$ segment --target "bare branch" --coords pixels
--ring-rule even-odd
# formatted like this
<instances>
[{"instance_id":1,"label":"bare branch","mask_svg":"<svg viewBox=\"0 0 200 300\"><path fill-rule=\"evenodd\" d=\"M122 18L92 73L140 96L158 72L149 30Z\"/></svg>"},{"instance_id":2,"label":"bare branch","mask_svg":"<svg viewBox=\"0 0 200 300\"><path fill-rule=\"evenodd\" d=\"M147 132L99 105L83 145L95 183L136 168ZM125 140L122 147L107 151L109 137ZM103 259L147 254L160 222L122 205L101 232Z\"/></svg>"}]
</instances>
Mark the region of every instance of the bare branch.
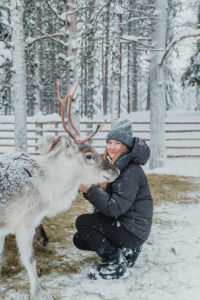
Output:
<instances>
[{"instance_id":1,"label":"bare branch","mask_svg":"<svg viewBox=\"0 0 200 300\"><path fill-rule=\"evenodd\" d=\"M13 48L12 44L11 44L5 40L1 39L0 40L1 41L4 43L8 46Z\"/></svg>"},{"instance_id":2,"label":"bare branch","mask_svg":"<svg viewBox=\"0 0 200 300\"><path fill-rule=\"evenodd\" d=\"M55 14L58 19L64 23L66 22L61 18L60 17L55 9L53 9L51 5L50 5L48 0L46 0L46 3L49 9Z\"/></svg>"},{"instance_id":3,"label":"bare branch","mask_svg":"<svg viewBox=\"0 0 200 300\"><path fill-rule=\"evenodd\" d=\"M0 25L1 23L2 25L7 27L11 29L13 28L8 24L3 23L5 22L0 21Z\"/></svg>"},{"instance_id":4,"label":"bare branch","mask_svg":"<svg viewBox=\"0 0 200 300\"><path fill-rule=\"evenodd\" d=\"M5 65L2 65L1 64L0 69L2 69L6 67L10 65L8 64L3 64Z\"/></svg>"},{"instance_id":5,"label":"bare branch","mask_svg":"<svg viewBox=\"0 0 200 300\"><path fill-rule=\"evenodd\" d=\"M49 0L46 0L46 3L50 10L55 14L58 19L64 23L65 23L65 20L59 16L56 10L54 9L53 8L49 3ZM65 17L69 16L70 15L76 14L77 13L79 9L77 8L78 9L74 9L74 11L71 11L67 13L65 13Z\"/></svg>"},{"instance_id":6,"label":"bare branch","mask_svg":"<svg viewBox=\"0 0 200 300\"><path fill-rule=\"evenodd\" d=\"M94 20L93 27L94 27L100 14L101 14L105 7L107 7L111 2L111 0L109 1L103 6L101 8L97 13L95 19Z\"/></svg>"},{"instance_id":7,"label":"bare branch","mask_svg":"<svg viewBox=\"0 0 200 300\"><path fill-rule=\"evenodd\" d=\"M172 44L168 46L167 49L164 54L161 60L161 63L160 64L162 65L165 59L173 47L179 42L185 39L189 38L193 38L200 37L200 31L199 33L193 34L189 34L181 37L171 43Z\"/></svg>"},{"instance_id":8,"label":"bare branch","mask_svg":"<svg viewBox=\"0 0 200 300\"><path fill-rule=\"evenodd\" d=\"M135 17L131 18L125 22L121 23L121 25L128 25L126 24L131 23L137 21L145 20L149 20L149 17Z\"/></svg>"},{"instance_id":9,"label":"bare branch","mask_svg":"<svg viewBox=\"0 0 200 300\"><path fill-rule=\"evenodd\" d=\"M5 10L9 12L9 7L3 6L5 5L0 5L0 9Z\"/></svg>"},{"instance_id":10,"label":"bare branch","mask_svg":"<svg viewBox=\"0 0 200 300\"><path fill-rule=\"evenodd\" d=\"M65 38L65 36L60 34L47 35L45 34L46 35L37 38L32 41L33 42L27 43L26 47L29 47L35 43L39 42L40 41L48 38L53 40L54 41L59 43L63 45L62 46L68 47L60 41L56 39L53 39L57 37L64 38Z\"/></svg>"},{"instance_id":11,"label":"bare branch","mask_svg":"<svg viewBox=\"0 0 200 300\"><path fill-rule=\"evenodd\" d=\"M141 13L145 15L150 17L151 18L156 18L156 16L154 14L150 13L147 11L135 9L131 9L127 7L123 6L121 7L125 9L126 9L130 12L134 12Z\"/></svg>"},{"instance_id":12,"label":"bare branch","mask_svg":"<svg viewBox=\"0 0 200 300\"><path fill-rule=\"evenodd\" d=\"M121 41L132 43L132 42L137 43L147 48L151 48L151 46L142 42L141 42L139 37L135 37L126 35L125 37L125 35L121 37L120 40Z\"/></svg>"}]
</instances>

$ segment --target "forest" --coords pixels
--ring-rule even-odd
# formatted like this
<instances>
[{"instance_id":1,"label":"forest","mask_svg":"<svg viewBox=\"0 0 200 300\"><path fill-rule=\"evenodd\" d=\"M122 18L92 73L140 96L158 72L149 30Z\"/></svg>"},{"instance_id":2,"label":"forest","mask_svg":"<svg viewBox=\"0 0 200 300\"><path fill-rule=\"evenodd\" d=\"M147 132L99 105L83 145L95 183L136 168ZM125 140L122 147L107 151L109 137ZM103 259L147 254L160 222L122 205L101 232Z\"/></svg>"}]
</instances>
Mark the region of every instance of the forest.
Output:
<instances>
[{"instance_id":1,"label":"forest","mask_svg":"<svg viewBox=\"0 0 200 300\"><path fill-rule=\"evenodd\" d=\"M1 114L12 114L16 94L12 89L12 74L16 72L16 68L25 68L25 75L20 85L24 85L23 89L25 94L28 116L33 115L40 111L44 114L59 112L59 106L55 84L57 78L60 82L64 94L66 91L66 87L81 79L80 90L78 97L80 115L93 118L93 114L101 112L105 115L111 112L111 107L115 106L119 117L121 112L130 112L140 110L150 110L150 69L152 65L153 55L164 55L164 51L173 41L182 36L195 34L195 30L199 30L200 10L199 1L191 0L154 1L150 0L115 0L59 1L44 0L22 1L2 0L0 7L0 108ZM165 106L167 110L185 108L185 110L200 110L199 84L200 85L199 41L198 36L192 39L188 39L174 46L164 61L165 83ZM157 39L159 32L153 33L159 10L163 7L165 11L161 26L155 30L160 32L163 41ZM23 54L24 62L20 64L19 57L20 50ZM17 17L21 24L17 24ZM15 63L13 56L17 59Z\"/></svg>"}]
</instances>

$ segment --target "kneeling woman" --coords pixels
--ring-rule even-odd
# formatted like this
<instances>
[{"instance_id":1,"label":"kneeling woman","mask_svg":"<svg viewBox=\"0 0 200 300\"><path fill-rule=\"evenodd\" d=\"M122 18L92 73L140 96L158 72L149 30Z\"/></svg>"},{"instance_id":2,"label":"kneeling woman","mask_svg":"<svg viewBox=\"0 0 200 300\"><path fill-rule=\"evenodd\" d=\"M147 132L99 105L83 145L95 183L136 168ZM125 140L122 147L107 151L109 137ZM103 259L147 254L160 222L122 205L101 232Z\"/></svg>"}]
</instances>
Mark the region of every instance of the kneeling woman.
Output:
<instances>
[{"instance_id":1,"label":"kneeling woman","mask_svg":"<svg viewBox=\"0 0 200 300\"><path fill-rule=\"evenodd\" d=\"M151 230L153 209L153 203L146 176L141 166L145 164L149 158L150 152L149 148L144 140L132 137L132 124L126 119L115 124L106 137L107 145L103 156L120 169L120 175L114 182L101 185L101 187L95 185L89 186L82 184L78 189L84 193L84 197L94 206L95 210L93 214L84 214L79 216L76 221L77 232L73 238L74 245L81 250L86 250L95 251L101 258L101 262L95 271L88 272L88 276L92 279L102 278L105 279L117 279L123 276L127 268L133 266L141 250L143 244L147 239Z\"/></svg>"}]
</instances>

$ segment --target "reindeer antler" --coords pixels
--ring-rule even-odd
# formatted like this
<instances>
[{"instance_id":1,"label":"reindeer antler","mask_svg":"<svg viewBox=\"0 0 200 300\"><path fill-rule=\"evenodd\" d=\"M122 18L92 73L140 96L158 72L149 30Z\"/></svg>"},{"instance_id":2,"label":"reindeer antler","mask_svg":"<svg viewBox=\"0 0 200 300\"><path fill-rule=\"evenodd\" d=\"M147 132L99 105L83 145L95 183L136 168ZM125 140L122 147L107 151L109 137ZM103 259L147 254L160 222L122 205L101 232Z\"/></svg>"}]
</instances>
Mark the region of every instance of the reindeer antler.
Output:
<instances>
[{"instance_id":1,"label":"reindeer antler","mask_svg":"<svg viewBox=\"0 0 200 300\"><path fill-rule=\"evenodd\" d=\"M72 128L77 136L80 136L79 132L78 132L73 123L71 117L71 105L73 98L74 95L77 89L79 84L80 84L80 79L76 84L73 92L71 95L70 93L72 86L69 86L69 87L65 96L64 99L61 98L58 80L56 80L56 86L61 109L61 114L62 124L64 129L75 142L77 144L82 144L92 139L92 138L96 133L100 131L106 122L106 120L102 123L104 124L98 124L97 128L96 129L91 135L84 139L82 141L76 138L69 130L66 126L65 121L65 107L67 99L68 98L69 98L67 110L67 116L70 124Z\"/></svg>"}]
</instances>

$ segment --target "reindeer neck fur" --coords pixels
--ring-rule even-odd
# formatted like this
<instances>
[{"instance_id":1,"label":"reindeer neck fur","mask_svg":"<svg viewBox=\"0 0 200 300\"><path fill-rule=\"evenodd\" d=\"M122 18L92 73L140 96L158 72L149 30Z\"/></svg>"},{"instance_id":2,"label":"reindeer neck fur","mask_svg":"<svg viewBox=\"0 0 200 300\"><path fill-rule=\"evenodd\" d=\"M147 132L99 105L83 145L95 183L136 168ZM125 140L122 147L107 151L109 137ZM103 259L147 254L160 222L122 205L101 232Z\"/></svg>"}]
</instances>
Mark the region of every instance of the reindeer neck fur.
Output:
<instances>
[{"instance_id":1,"label":"reindeer neck fur","mask_svg":"<svg viewBox=\"0 0 200 300\"><path fill-rule=\"evenodd\" d=\"M45 169L45 173L48 179L49 185L48 190L49 188L52 194L51 197L51 201L48 212L47 211L47 216L51 217L64 210L68 208L71 204L71 203L76 197L78 190L79 185L82 183L78 175L80 170L79 170L76 158L71 159L70 157L66 157L63 149L59 148L44 156L42 164L44 169Z\"/></svg>"}]
</instances>

